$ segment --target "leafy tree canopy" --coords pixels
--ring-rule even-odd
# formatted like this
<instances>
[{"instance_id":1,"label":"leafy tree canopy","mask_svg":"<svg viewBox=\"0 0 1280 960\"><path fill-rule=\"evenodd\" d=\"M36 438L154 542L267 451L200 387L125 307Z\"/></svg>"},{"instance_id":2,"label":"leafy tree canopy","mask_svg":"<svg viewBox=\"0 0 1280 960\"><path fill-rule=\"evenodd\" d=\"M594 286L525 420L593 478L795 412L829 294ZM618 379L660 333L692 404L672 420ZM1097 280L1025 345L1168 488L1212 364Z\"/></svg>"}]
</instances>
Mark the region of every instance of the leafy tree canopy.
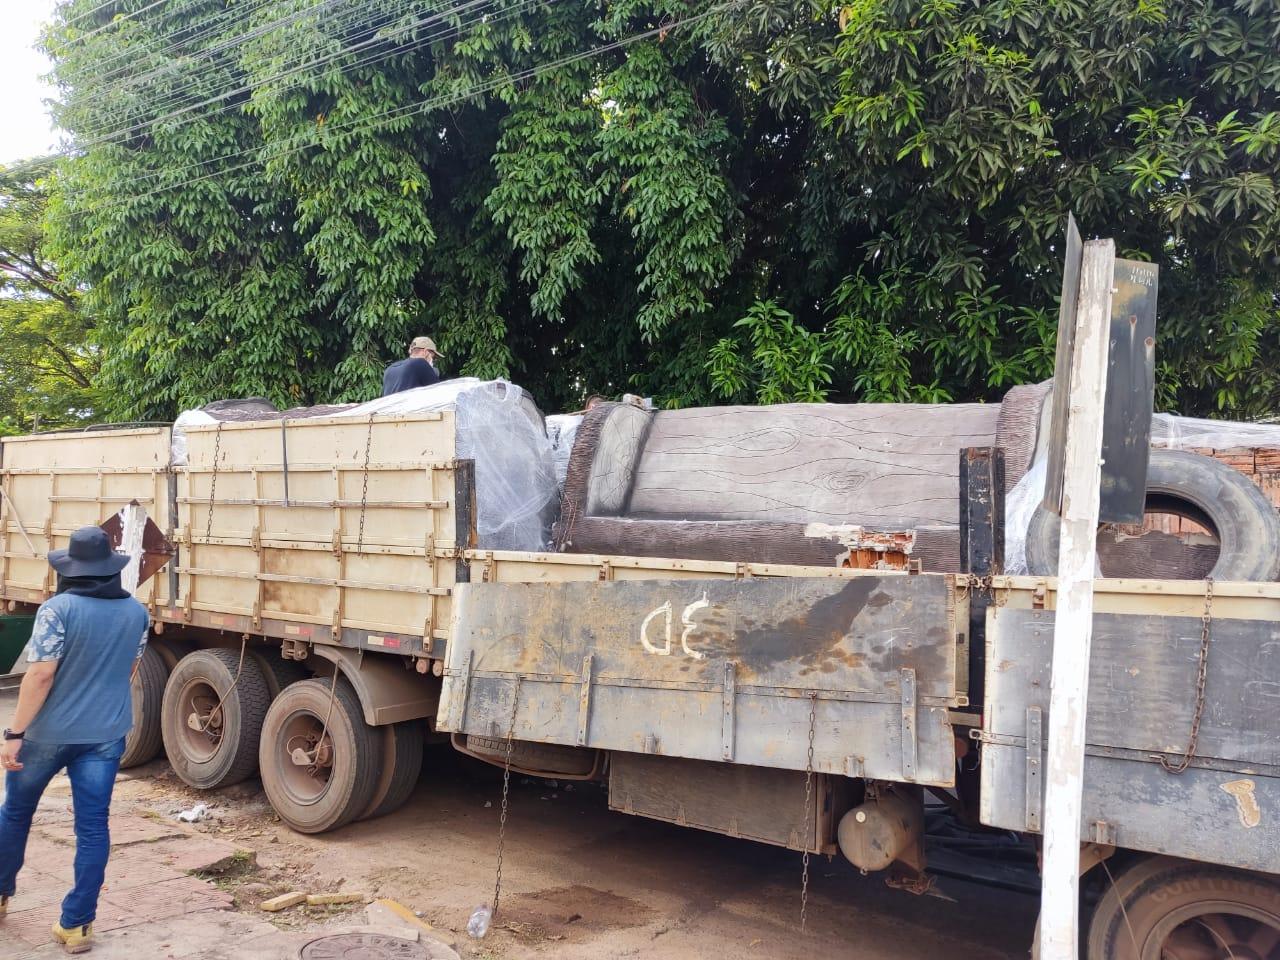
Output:
<instances>
[{"instance_id":1,"label":"leafy tree canopy","mask_svg":"<svg viewBox=\"0 0 1280 960\"><path fill-rule=\"evenodd\" d=\"M24 432L43 427L53 428L93 420L101 398L91 384L98 371L98 351L92 340L92 329L81 310L79 292L63 280L46 254L42 220L47 201L45 178L51 174L52 162L44 160L21 164L20 172L0 169L0 435Z\"/></svg>"},{"instance_id":2,"label":"leafy tree canopy","mask_svg":"<svg viewBox=\"0 0 1280 960\"><path fill-rule=\"evenodd\" d=\"M286 404L373 396L381 367L418 331L435 335L455 372L511 376L551 408L571 406L588 393L649 392L665 404L823 399L994 400L1010 385L1049 375L1063 226L1072 209L1087 233L1115 237L1121 254L1160 262L1159 405L1188 412L1250 417L1280 409L1280 104L1280 6L1268 0L738 0L261 0L67 0L47 35L63 97L58 117L79 148L63 167L50 217L60 261L82 285L107 334L102 381L114 415L151 418L214 396L264 394Z\"/></svg>"}]
</instances>

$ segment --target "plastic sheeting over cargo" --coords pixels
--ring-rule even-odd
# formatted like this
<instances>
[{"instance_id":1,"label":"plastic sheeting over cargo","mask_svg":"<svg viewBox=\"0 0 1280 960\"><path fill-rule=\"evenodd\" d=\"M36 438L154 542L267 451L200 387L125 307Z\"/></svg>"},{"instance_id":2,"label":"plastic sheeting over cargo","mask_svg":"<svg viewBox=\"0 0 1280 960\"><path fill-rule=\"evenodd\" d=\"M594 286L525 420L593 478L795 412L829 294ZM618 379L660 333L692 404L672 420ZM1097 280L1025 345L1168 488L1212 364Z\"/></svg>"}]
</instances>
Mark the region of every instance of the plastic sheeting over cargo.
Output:
<instances>
[{"instance_id":1,"label":"plastic sheeting over cargo","mask_svg":"<svg viewBox=\"0 0 1280 960\"><path fill-rule=\"evenodd\" d=\"M482 381L475 378L460 378L406 391L358 405L326 406L280 411L258 397L242 401L221 401L198 410L185 411L174 423L172 455L175 465L188 462L184 426L229 421L314 418L367 418L372 415L402 415L450 409L455 412L457 457L475 461L478 541L481 549L538 551L547 548L558 503L558 487L553 453L541 413L525 390L502 380Z\"/></svg>"}]
</instances>

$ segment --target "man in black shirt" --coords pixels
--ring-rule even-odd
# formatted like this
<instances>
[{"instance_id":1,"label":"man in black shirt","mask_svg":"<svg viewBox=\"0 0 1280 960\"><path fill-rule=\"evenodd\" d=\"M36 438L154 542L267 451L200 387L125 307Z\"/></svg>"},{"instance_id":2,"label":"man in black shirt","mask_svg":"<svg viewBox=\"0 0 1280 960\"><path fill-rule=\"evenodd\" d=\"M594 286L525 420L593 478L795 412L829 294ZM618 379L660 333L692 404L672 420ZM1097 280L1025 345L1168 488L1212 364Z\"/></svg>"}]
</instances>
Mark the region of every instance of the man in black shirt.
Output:
<instances>
[{"instance_id":1,"label":"man in black shirt","mask_svg":"<svg viewBox=\"0 0 1280 960\"><path fill-rule=\"evenodd\" d=\"M441 356L434 342L430 337L421 336L413 339L410 345L408 358L390 364L384 372L382 396L386 396L403 391L436 383L441 379L435 364L436 358Z\"/></svg>"}]
</instances>

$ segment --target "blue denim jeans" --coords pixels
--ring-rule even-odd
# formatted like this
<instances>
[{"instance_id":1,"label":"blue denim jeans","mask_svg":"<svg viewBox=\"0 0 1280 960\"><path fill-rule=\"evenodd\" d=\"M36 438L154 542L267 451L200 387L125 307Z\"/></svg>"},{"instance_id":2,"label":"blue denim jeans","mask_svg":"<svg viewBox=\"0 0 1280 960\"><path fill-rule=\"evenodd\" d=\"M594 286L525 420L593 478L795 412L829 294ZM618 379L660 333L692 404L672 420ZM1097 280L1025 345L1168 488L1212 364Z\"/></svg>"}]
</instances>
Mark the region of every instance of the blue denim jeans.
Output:
<instances>
[{"instance_id":1,"label":"blue denim jeans","mask_svg":"<svg viewBox=\"0 0 1280 960\"><path fill-rule=\"evenodd\" d=\"M124 746L124 738L109 743L56 745L24 742L18 758L24 769L8 772L5 782L5 799L0 811L0 895L11 896L16 892L16 877L24 862L26 845L33 817L42 794L54 775L66 769L72 789L76 846L73 889L63 899L60 923L65 929L93 923L110 851L108 816L114 784Z\"/></svg>"}]
</instances>

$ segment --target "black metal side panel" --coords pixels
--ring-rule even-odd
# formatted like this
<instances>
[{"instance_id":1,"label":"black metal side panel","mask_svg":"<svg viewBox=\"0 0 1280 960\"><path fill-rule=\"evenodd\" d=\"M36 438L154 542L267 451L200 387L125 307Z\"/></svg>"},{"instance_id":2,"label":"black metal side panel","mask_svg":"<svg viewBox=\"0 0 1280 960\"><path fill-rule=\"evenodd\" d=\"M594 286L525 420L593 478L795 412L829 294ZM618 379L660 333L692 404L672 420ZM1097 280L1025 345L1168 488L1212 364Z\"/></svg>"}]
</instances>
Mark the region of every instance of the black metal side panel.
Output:
<instances>
[{"instance_id":1,"label":"black metal side panel","mask_svg":"<svg viewBox=\"0 0 1280 960\"><path fill-rule=\"evenodd\" d=\"M1104 409L1100 503L1100 522L1135 523L1143 519L1154 393L1154 368L1158 267L1152 263L1116 259L1106 397Z\"/></svg>"},{"instance_id":2,"label":"black metal side panel","mask_svg":"<svg viewBox=\"0 0 1280 960\"><path fill-rule=\"evenodd\" d=\"M1166 771L1159 758L1177 762L1188 746L1194 709L1202 625L1200 618L1101 614L1094 617L1081 837L1131 848L1273 872L1280 872L1280 737L1275 736L1280 708L1280 624L1272 621L1217 618L1213 620L1202 725L1191 765L1182 775ZM1047 738L1054 616L1052 612L991 607L988 623L987 704L983 726L981 818L986 825L1022 831L1042 829L1044 751Z\"/></svg>"},{"instance_id":3,"label":"black metal side panel","mask_svg":"<svg viewBox=\"0 0 1280 960\"><path fill-rule=\"evenodd\" d=\"M949 785L954 781L955 753L947 709L964 701L957 693L958 625L967 621L967 604L957 598L952 576L871 574L852 577L499 584L459 584L454 599L439 729L549 743L804 771L812 735L814 772Z\"/></svg>"}]
</instances>

